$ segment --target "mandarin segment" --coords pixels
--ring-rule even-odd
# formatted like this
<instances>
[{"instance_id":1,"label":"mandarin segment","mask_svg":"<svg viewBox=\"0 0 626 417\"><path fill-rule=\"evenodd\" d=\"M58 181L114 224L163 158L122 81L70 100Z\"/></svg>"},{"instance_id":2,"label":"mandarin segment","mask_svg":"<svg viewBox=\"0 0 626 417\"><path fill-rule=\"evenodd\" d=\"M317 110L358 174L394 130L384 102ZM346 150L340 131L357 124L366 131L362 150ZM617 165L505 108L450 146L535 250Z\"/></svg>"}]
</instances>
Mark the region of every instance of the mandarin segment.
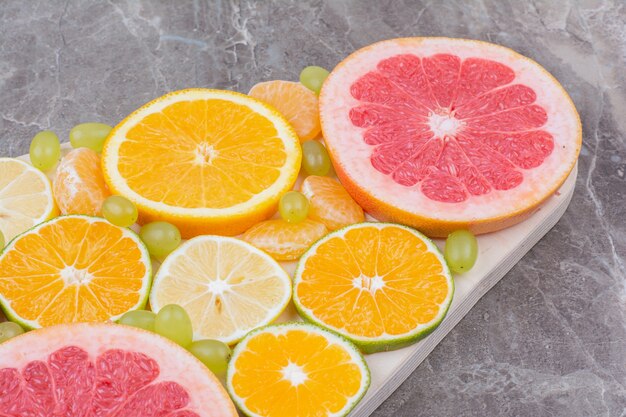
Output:
<instances>
[{"instance_id":1,"label":"mandarin segment","mask_svg":"<svg viewBox=\"0 0 626 417\"><path fill-rule=\"evenodd\" d=\"M339 229L348 225L361 222L365 220L363 210L352 198L338 181L329 177L315 176L308 176L303 182L301 186L301 192L309 199L310 203L309 217L322 223L331 231Z\"/></svg>"},{"instance_id":2,"label":"mandarin segment","mask_svg":"<svg viewBox=\"0 0 626 417\"><path fill-rule=\"evenodd\" d=\"M265 102L275 107L294 127L299 137L301 142L315 138L320 133L320 126L318 110L318 100L316 94L308 89L300 83L287 81L276 80L258 83L249 91L249 95Z\"/></svg>"},{"instance_id":3,"label":"mandarin segment","mask_svg":"<svg viewBox=\"0 0 626 417\"><path fill-rule=\"evenodd\" d=\"M364 351L368 353L399 348L418 339L434 329L442 321L451 302L454 286L450 273L442 256L434 244L418 232L404 226L384 223L360 223L333 232L315 244L302 257L294 278L294 302L299 313L307 320L331 329L352 340Z\"/></svg>"},{"instance_id":4,"label":"mandarin segment","mask_svg":"<svg viewBox=\"0 0 626 417\"><path fill-rule=\"evenodd\" d=\"M271 255L275 259L281 261L288 261L297 259L316 241L325 235L328 231L324 224L308 219L295 223L291 223L281 219L275 219L261 222L254 226L244 233L242 239L246 241Z\"/></svg>"}]
</instances>

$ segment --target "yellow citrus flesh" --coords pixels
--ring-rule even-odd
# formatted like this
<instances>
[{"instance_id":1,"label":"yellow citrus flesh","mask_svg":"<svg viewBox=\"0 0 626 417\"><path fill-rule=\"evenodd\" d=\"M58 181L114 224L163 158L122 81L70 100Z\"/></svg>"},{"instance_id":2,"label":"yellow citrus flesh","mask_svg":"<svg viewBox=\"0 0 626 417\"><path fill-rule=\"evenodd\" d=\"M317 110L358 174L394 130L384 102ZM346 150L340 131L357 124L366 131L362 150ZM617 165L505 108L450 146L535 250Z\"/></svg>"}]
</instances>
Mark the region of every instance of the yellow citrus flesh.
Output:
<instances>
[{"instance_id":1,"label":"yellow citrus flesh","mask_svg":"<svg viewBox=\"0 0 626 417\"><path fill-rule=\"evenodd\" d=\"M330 230L336 230L354 223L365 221L363 209L356 203L339 182L332 178L319 176L308 176L303 182L301 186L301 191L309 200L310 204L309 217L322 223Z\"/></svg>"},{"instance_id":2,"label":"yellow citrus flesh","mask_svg":"<svg viewBox=\"0 0 626 417\"><path fill-rule=\"evenodd\" d=\"M300 83L280 80L262 82L257 84L250 90L249 95L265 102L273 106L291 123L302 142L317 137L321 130L320 125L318 107L318 99L315 93Z\"/></svg>"},{"instance_id":3,"label":"yellow citrus flesh","mask_svg":"<svg viewBox=\"0 0 626 417\"><path fill-rule=\"evenodd\" d=\"M165 220L177 225L185 238L208 233L236 235L272 214L281 195L293 186L300 166L301 152L296 134L284 118L262 102L235 92L201 89L191 89L171 93L146 105L129 116L112 131L103 148L103 165L105 180L113 192L127 197L139 207L140 221Z\"/></svg>"},{"instance_id":4,"label":"yellow citrus flesh","mask_svg":"<svg viewBox=\"0 0 626 417\"><path fill-rule=\"evenodd\" d=\"M308 319L338 332L354 341L366 351L385 350L417 339L425 332L429 332L443 319L452 299L453 280L442 256L432 242L414 230L399 225L380 223L359 223L332 233L317 243L302 257L295 277L294 300L299 311Z\"/></svg>"},{"instance_id":5,"label":"yellow citrus flesh","mask_svg":"<svg viewBox=\"0 0 626 417\"><path fill-rule=\"evenodd\" d=\"M275 417L342 416L347 414L364 393L370 383L367 367L362 357L352 345L335 335L313 326L300 323L291 323L264 328L248 336L236 349L229 365L228 387L235 401L245 413L252 416Z\"/></svg>"},{"instance_id":6,"label":"yellow citrus flesh","mask_svg":"<svg viewBox=\"0 0 626 417\"><path fill-rule=\"evenodd\" d=\"M102 322L119 317L128 310L139 308L145 305L151 274L148 253L136 235L129 230L112 225L104 220L82 216L62 216L40 225L16 238L6 249L0 257L0 301L8 317L32 328L75 322Z\"/></svg>"},{"instance_id":7,"label":"yellow citrus flesh","mask_svg":"<svg viewBox=\"0 0 626 417\"><path fill-rule=\"evenodd\" d=\"M242 239L271 255L275 259L281 261L289 261L298 259L312 244L328 233L328 229L322 223L312 220L307 219L297 223L290 223L280 219L274 219L261 222L249 229L242 237Z\"/></svg>"},{"instance_id":8,"label":"yellow citrus flesh","mask_svg":"<svg viewBox=\"0 0 626 417\"><path fill-rule=\"evenodd\" d=\"M253 329L267 324L277 318L287 305L291 297L291 280L281 266L266 254L245 242L234 238L215 236L198 236L182 245L166 259L156 275L150 298L151 308L156 311L168 304L177 304L183 306L191 318L196 339L218 339L226 343L235 343Z\"/></svg>"},{"instance_id":9,"label":"yellow citrus flesh","mask_svg":"<svg viewBox=\"0 0 626 417\"><path fill-rule=\"evenodd\" d=\"M19 234L29 229L35 225L51 218L57 214L57 210L53 197L50 181L42 172L23 161L10 158L0 158L0 231L3 235L6 243Z\"/></svg>"}]
</instances>

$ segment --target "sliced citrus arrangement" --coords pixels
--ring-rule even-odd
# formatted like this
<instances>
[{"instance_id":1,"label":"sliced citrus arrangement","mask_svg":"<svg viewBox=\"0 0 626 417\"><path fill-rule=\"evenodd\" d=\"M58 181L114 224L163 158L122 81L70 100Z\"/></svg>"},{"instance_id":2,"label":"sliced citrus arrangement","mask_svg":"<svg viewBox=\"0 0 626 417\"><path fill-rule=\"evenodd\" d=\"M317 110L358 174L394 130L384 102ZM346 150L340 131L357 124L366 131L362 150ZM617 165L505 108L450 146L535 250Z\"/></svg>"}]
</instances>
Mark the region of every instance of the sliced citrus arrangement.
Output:
<instances>
[{"instance_id":1,"label":"sliced citrus arrangement","mask_svg":"<svg viewBox=\"0 0 626 417\"><path fill-rule=\"evenodd\" d=\"M0 403L0 416L55 416L146 417L159 416L182 417L236 417L237 413L234 405L216 377L186 350L164 338L143 330L115 324L93 323L80 323L55 326L30 332L0 344Z\"/></svg>"},{"instance_id":2,"label":"sliced citrus arrangement","mask_svg":"<svg viewBox=\"0 0 626 417\"><path fill-rule=\"evenodd\" d=\"M301 191L310 201L309 217L322 223L330 230L336 230L351 224L365 221L363 209L356 203L339 182L332 178L321 176L308 176L303 182L301 186Z\"/></svg>"},{"instance_id":3,"label":"sliced citrus arrangement","mask_svg":"<svg viewBox=\"0 0 626 417\"><path fill-rule=\"evenodd\" d=\"M263 328L250 333L234 350L228 369L227 386L234 401L245 414L254 417L332 416L339 417L347 415L367 391L370 381L369 371L366 362L355 346L336 334L312 325L303 323L287 323Z\"/></svg>"},{"instance_id":4,"label":"sliced citrus arrangement","mask_svg":"<svg viewBox=\"0 0 626 417\"><path fill-rule=\"evenodd\" d=\"M29 229L35 225L51 218L57 214L57 210L53 197L50 181L42 172L27 163L17 159L9 158L0 158L0 231L7 243L19 234Z\"/></svg>"},{"instance_id":5,"label":"sliced citrus arrangement","mask_svg":"<svg viewBox=\"0 0 626 417\"><path fill-rule=\"evenodd\" d=\"M138 206L140 224L157 220L167 221L176 225L185 239L201 234L236 235L272 215L281 195L292 187L297 177L301 160L301 151L297 136L290 124L275 110L259 100L235 92L205 89L189 89L170 93L147 104L130 115L112 130L104 145L102 159L105 180L113 193L126 197Z\"/></svg>"},{"instance_id":6,"label":"sliced citrus arrangement","mask_svg":"<svg viewBox=\"0 0 626 417\"><path fill-rule=\"evenodd\" d=\"M101 215L101 208L104 201L110 194L103 177L99 154L88 148L79 148L71 151L63 157L57 168L53 184L54 195L61 214L81 214L95 216Z\"/></svg>"},{"instance_id":7,"label":"sliced citrus arrangement","mask_svg":"<svg viewBox=\"0 0 626 417\"><path fill-rule=\"evenodd\" d=\"M274 107L292 124L301 142L315 138L320 132L320 127L318 105L318 99L315 93L300 83L280 80L262 82L253 86L249 93L250 96L266 102Z\"/></svg>"},{"instance_id":8,"label":"sliced citrus arrangement","mask_svg":"<svg viewBox=\"0 0 626 417\"><path fill-rule=\"evenodd\" d=\"M441 253L432 241L413 229L396 224L367 222L352 225L331 233L312 246L301 258L294 279L294 303L299 313L306 319L337 332L353 341L366 353L396 349L412 343L434 330L444 318L452 300L454 289L453 279Z\"/></svg>"},{"instance_id":9,"label":"sliced citrus arrangement","mask_svg":"<svg viewBox=\"0 0 626 417\"><path fill-rule=\"evenodd\" d=\"M146 304L151 278L151 267L149 255L143 244L135 233L128 229L117 227L102 219L86 216L71 215L58 217L41 224L18 236L7 246L0 256L0 304L8 318L28 328L36 328L71 322L102 322L116 319L129 310L141 308Z\"/></svg>"},{"instance_id":10,"label":"sliced citrus arrangement","mask_svg":"<svg viewBox=\"0 0 626 417\"><path fill-rule=\"evenodd\" d=\"M275 259L281 261L290 261L298 259L312 244L328 233L328 229L322 223L312 220L306 219L297 223L290 223L281 219L274 219L258 223L243 234L242 239L271 255Z\"/></svg>"},{"instance_id":11,"label":"sliced citrus arrangement","mask_svg":"<svg viewBox=\"0 0 626 417\"><path fill-rule=\"evenodd\" d=\"M561 186L575 165L581 146L581 123L572 101L558 81L537 63L507 48L480 41L444 38L407 38L383 41L356 51L336 67L325 81L320 96L320 115L323 135L339 179L356 201L369 213L379 219L395 221L415 227L431 236L444 237L456 229L468 229L475 233L485 233L507 227L526 218Z\"/></svg>"},{"instance_id":12,"label":"sliced citrus arrangement","mask_svg":"<svg viewBox=\"0 0 626 417\"><path fill-rule=\"evenodd\" d=\"M199 236L186 242L168 256L156 274L150 297L150 305L156 313L164 306L170 304L177 304L185 308L191 319L196 338L217 339L229 344L235 343L251 330L269 323L277 318L286 307L291 298L291 279L278 263L262 251L239 239L217 236Z\"/></svg>"}]
</instances>

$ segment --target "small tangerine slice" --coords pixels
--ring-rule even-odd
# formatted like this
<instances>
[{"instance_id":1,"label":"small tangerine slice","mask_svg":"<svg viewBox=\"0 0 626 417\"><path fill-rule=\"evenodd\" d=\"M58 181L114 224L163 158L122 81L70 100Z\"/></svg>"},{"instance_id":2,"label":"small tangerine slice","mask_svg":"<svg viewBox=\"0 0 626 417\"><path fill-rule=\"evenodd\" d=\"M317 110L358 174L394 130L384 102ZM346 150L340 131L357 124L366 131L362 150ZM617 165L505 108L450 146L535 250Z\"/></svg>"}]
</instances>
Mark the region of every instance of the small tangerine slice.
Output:
<instances>
[{"instance_id":1,"label":"small tangerine slice","mask_svg":"<svg viewBox=\"0 0 626 417\"><path fill-rule=\"evenodd\" d=\"M261 222L249 229L242 237L243 240L264 251L277 260L282 261L290 261L298 259L313 243L329 232L324 224L313 220L307 219L301 222L295 223L290 223L280 219L274 219Z\"/></svg>"},{"instance_id":2,"label":"small tangerine slice","mask_svg":"<svg viewBox=\"0 0 626 417\"><path fill-rule=\"evenodd\" d=\"M301 191L310 201L309 217L324 224L329 230L333 231L352 224L364 221L364 214L363 210L352 198L338 181L329 177L315 176L308 176L303 182L301 186Z\"/></svg>"},{"instance_id":3,"label":"small tangerine slice","mask_svg":"<svg viewBox=\"0 0 626 417\"><path fill-rule=\"evenodd\" d=\"M319 120L318 105L318 99L314 92L297 82L275 80L273 81L261 82L252 87L249 93L250 96L261 100L273 106L291 123L300 139L301 142L317 137L321 129Z\"/></svg>"},{"instance_id":4,"label":"small tangerine slice","mask_svg":"<svg viewBox=\"0 0 626 417\"><path fill-rule=\"evenodd\" d=\"M78 148L69 152L61 161L57 169L53 185L53 192L61 214L81 214L95 216L100 216L103 202L111 194L104 180L99 155L94 151L88 148Z\"/></svg>"}]
</instances>

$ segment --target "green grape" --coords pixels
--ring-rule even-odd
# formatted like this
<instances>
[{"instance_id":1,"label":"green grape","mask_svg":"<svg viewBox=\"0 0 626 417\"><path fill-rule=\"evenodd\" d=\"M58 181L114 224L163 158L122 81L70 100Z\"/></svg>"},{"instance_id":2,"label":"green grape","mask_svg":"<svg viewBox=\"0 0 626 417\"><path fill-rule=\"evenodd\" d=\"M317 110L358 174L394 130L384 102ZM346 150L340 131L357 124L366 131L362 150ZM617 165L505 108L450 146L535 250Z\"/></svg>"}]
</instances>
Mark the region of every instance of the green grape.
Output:
<instances>
[{"instance_id":1,"label":"green grape","mask_svg":"<svg viewBox=\"0 0 626 417\"><path fill-rule=\"evenodd\" d=\"M51 169L59 160L61 155L59 139L55 133L51 131L43 131L36 134L32 140L30 146L30 159L33 166L43 171Z\"/></svg>"},{"instance_id":2,"label":"green grape","mask_svg":"<svg viewBox=\"0 0 626 417\"><path fill-rule=\"evenodd\" d=\"M193 342L187 349L215 374L220 377L225 375L232 352L228 345L220 341L216 340L205 339Z\"/></svg>"},{"instance_id":3,"label":"green grape","mask_svg":"<svg viewBox=\"0 0 626 417\"><path fill-rule=\"evenodd\" d=\"M162 258L170 253L179 246L181 239L181 235L177 227L167 222L158 221L144 225L141 229L139 234L141 239L145 244L150 254L155 257Z\"/></svg>"},{"instance_id":4,"label":"green grape","mask_svg":"<svg viewBox=\"0 0 626 417\"><path fill-rule=\"evenodd\" d=\"M0 325L0 343L4 342L12 338L24 333L23 328L19 325L13 322L2 322Z\"/></svg>"},{"instance_id":5,"label":"green grape","mask_svg":"<svg viewBox=\"0 0 626 417\"><path fill-rule=\"evenodd\" d=\"M283 219L291 223L297 223L306 219L309 211L309 201L302 193L295 191L290 191L283 195L279 203L279 211Z\"/></svg>"},{"instance_id":6,"label":"green grape","mask_svg":"<svg viewBox=\"0 0 626 417\"><path fill-rule=\"evenodd\" d=\"M103 202L102 211L103 216L110 222L115 225L122 227L129 227L137 221L138 215L138 211L134 203L124 197L115 195L109 197Z\"/></svg>"},{"instance_id":7,"label":"green grape","mask_svg":"<svg viewBox=\"0 0 626 417\"><path fill-rule=\"evenodd\" d=\"M147 330L153 332L154 332L156 314L150 311L144 310L136 310L134 311L130 311L124 314L118 321L118 323Z\"/></svg>"},{"instance_id":8,"label":"green grape","mask_svg":"<svg viewBox=\"0 0 626 417\"><path fill-rule=\"evenodd\" d=\"M470 232L466 230L458 230L448 235L445 246L445 258L449 267L453 272L462 273L469 271L475 264L478 254L478 245L476 237Z\"/></svg>"},{"instance_id":9,"label":"green grape","mask_svg":"<svg viewBox=\"0 0 626 417\"><path fill-rule=\"evenodd\" d=\"M112 128L111 126L101 123L83 123L75 126L70 130L69 137L72 147L76 148L85 147L89 148L97 152L101 152L104 142Z\"/></svg>"},{"instance_id":10,"label":"green grape","mask_svg":"<svg viewBox=\"0 0 626 417\"><path fill-rule=\"evenodd\" d=\"M6 243L5 240L3 233L0 230L0 253L4 247Z\"/></svg>"},{"instance_id":11,"label":"green grape","mask_svg":"<svg viewBox=\"0 0 626 417\"><path fill-rule=\"evenodd\" d=\"M154 324L154 329L156 333L169 339L184 347L188 346L192 343L193 337L193 330L191 321L187 313L181 306L174 304L169 304L160 309L156 316Z\"/></svg>"},{"instance_id":12,"label":"green grape","mask_svg":"<svg viewBox=\"0 0 626 417\"><path fill-rule=\"evenodd\" d=\"M319 94L324 81L329 75L329 71L321 67L317 66L308 66L303 69L300 74L300 81L303 85L311 90L317 94Z\"/></svg>"},{"instance_id":13,"label":"green grape","mask_svg":"<svg viewBox=\"0 0 626 417\"><path fill-rule=\"evenodd\" d=\"M315 140L309 140L302 143L302 150L303 154L302 161L302 166L305 172L310 175L326 176L330 172L331 164L330 158L326 149L321 143Z\"/></svg>"}]
</instances>

